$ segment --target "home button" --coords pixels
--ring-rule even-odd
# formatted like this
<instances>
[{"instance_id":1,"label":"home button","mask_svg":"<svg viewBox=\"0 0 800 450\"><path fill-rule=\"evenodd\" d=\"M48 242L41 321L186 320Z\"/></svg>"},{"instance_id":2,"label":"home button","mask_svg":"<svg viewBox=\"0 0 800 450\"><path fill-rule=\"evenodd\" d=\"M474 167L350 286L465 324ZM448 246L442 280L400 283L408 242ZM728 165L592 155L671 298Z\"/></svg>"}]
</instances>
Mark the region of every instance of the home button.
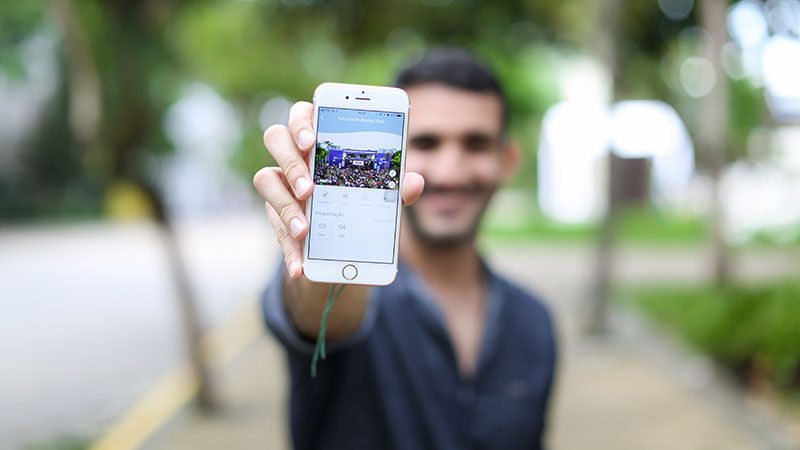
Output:
<instances>
[{"instance_id":1,"label":"home button","mask_svg":"<svg viewBox=\"0 0 800 450\"><path fill-rule=\"evenodd\" d=\"M342 268L342 274L345 279L349 280L353 280L358 274L358 270L354 265L350 264L347 265Z\"/></svg>"}]
</instances>

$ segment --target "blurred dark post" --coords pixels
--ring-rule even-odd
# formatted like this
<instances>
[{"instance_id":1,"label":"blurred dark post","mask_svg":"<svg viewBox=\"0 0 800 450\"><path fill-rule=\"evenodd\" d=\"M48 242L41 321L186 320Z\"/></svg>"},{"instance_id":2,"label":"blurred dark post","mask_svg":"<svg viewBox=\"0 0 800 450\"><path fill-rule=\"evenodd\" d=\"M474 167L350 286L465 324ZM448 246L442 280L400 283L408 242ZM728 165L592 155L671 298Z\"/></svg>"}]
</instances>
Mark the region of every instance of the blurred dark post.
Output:
<instances>
[{"instance_id":1,"label":"blurred dark post","mask_svg":"<svg viewBox=\"0 0 800 450\"><path fill-rule=\"evenodd\" d=\"M214 412L217 406L217 401L212 389L210 372L203 349L200 344L202 337L202 328L200 322L196 296L191 286L190 279L174 228L170 219L161 195L155 188L139 183L146 188L146 192L153 205L156 223L169 268L176 288L182 325L186 338L186 343L190 361L198 380L198 405L204 412Z\"/></svg>"},{"instance_id":2,"label":"blurred dark post","mask_svg":"<svg viewBox=\"0 0 800 450\"><path fill-rule=\"evenodd\" d=\"M176 286L182 322L182 327L185 333L191 365L198 379L198 406L205 412L214 412L217 408L217 401L212 388L210 370L201 346L202 330L196 305L196 296L192 290L185 264L174 229L166 218L164 215L156 220L172 276ZM162 209L158 216L164 213L162 206L155 209Z\"/></svg>"},{"instance_id":3,"label":"blurred dark post","mask_svg":"<svg viewBox=\"0 0 800 450\"><path fill-rule=\"evenodd\" d=\"M618 209L618 203L616 193L621 190L615 187L618 177L614 172L614 156L610 154L607 158L607 172L608 176L607 189L607 209L599 229L595 253L595 264L594 277L588 299L588 313L584 331L590 334L601 334L606 332L608 326L607 319L607 310L611 287L614 239ZM608 70L612 80L609 97L610 102L614 99L619 77L617 42L620 4L620 0L602 0L595 3L597 9L595 13L596 20L596 30L594 42L595 52Z\"/></svg>"},{"instance_id":4,"label":"blurred dark post","mask_svg":"<svg viewBox=\"0 0 800 450\"><path fill-rule=\"evenodd\" d=\"M66 75L70 93L70 125L75 139L83 151L83 164L100 182L109 184L117 180L128 180L137 185L144 194L152 208L161 243L175 287L181 316L180 328L184 331L190 360L199 385L198 406L208 412L215 410L216 402L212 390L209 371L200 343L202 335L196 297L192 290L186 264L161 194L151 183L140 154L146 146L147 139L157 133L160 116L147 93L155 69L154 62L168 64L168 56L162 54L159 61L152 57L159 45L160 33L177 2L130 2L123 0L103 2L98 11L109 25L108 32L101 30L103 37L92 36L92 32L97 32L90 21L81 21L81 3L68 0L55 0L52 5L54 14L61 29L66 57ZM96 58L94 53L102 53L104 49L106 58ZM105 48L91 47L99 41Z\"/></svg>"},{"instance_id":5,"label":"blurred dark post","mask_svg":"<svg viewBox=\"0 0 800 450\"><path fill-rule=\"evenodd\" d=\"M721 51L726 39L726 17L728 4L728 0L700 0L700 18L702 26L709 34L710 42L706 42L705 49L706 56L712 64L716 80L711 91L703 100L701 108L699 134L698 138L700 150L706 154L710 163L710 174L712 182L712 190L710 210L710 231L713 274L716 282L721 285L729 280L729 258L727 248L724 242L722 208L719 189L719 178L724 166L728 131L728 87L727 76L722 65Z\"/></svg>"}]
</instances>

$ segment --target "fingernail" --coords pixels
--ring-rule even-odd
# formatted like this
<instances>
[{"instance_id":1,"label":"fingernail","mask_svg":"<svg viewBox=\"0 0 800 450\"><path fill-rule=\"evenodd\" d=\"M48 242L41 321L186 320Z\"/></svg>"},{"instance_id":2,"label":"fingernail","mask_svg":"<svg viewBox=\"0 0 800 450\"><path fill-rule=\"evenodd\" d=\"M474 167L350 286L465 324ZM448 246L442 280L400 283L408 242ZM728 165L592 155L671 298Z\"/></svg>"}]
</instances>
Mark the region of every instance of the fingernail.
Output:
<instances>
[{"instance_id":1,"label":"fingernail","mask_svg":"<svg viewBox=\"0 0 800 450\"><path fill-rule=\"evenodd\" d=\"M297 238L302 231L303 229L303 224L302 220L296 217L292 219L291 218L289 225L290 231L293 237Z\"/></svg>"},{"instance_id":2,"label":"fingernail","mask_svg":"<svg viewBox=\"0 0 800 450\"><path fill-rule=\"evenodd\" d=\"M312 144L313 140L313 136L311 132L306 129L304 129L299 132L298 137L298 143L302 148L308 147Z\"/></svg>"},{"instance_id":3,"label":"fingernail","mask_svg":"<svg viewBox=\"0 0 800 450\"><path fill-rule=\"evenodd\" d=\"M311 182L306 178L302 177L296 181L295 187L295 191L297 195L301 195L305 193L311 186Z\"/></svg>"},{"instance_id":4,"label":"fingernail","mask_svg":"<svg viewBox=\"0 0 800 450\"><path fill-rule=\"evenodd\" d=\"M293 260L289 265L289 272L290 276L294 276L298 274L299 272L300 266L298 262Z\"/></svg>"}]
</instances>

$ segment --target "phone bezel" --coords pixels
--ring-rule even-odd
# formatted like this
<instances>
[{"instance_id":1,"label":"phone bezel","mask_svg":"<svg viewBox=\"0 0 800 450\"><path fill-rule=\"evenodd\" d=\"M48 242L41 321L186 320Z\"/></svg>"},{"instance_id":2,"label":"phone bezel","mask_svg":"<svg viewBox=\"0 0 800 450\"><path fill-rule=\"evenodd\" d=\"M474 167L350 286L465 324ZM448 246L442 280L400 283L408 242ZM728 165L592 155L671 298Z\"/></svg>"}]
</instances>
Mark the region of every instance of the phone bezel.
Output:
<instances>
[{"instance_id":1,"label":"phone bezel","mask_svg":"<svg viewBox=\"0 0 800 450\"><path fill-rule=\"evenodd\" d=\"M410 105L407 93L402 89L390 87L335 83L323 83L316 88L314 95L313 123L315 142L314 148L306 155L310 173L314 173L317 121L320 107L360 109L404 114L403 135L401 146L401 158L398 193L401 191L405 168L408 127ZM400 223L402 219L402 198L399 196L396 214L397 219L394 232L394 257L391 263L354 262L346 260L320 260L308 258L310 236L303 241L303 266L305 276L312 281L347 284L378 285L389 285L396 277L398 262ZM343 276L343 268L348 265L355 266L359 274L350 281ZM307 201L305 213L309 224L313 193Z\"/></svg>"}]
</instances>

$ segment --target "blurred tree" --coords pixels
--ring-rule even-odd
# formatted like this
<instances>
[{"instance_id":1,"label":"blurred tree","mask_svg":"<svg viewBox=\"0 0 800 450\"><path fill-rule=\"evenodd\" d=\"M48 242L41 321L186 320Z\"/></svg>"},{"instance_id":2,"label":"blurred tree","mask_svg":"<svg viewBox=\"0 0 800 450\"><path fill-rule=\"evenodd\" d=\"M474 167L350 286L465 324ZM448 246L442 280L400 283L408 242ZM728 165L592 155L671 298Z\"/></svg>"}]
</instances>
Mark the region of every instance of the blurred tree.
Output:
<instances>
[{"instance_id":1,"label":"blurred tree","mask_svg":"<svg viewBox=\"0 0 800 450\"><path fill-rule=\"evenodd\" d=\"M27 75L20 48L24 42L37 32L41 31L44 22L43 11L41 2L36 0L24 2L12 2L5 4L0 13L0 68L4 76L13 80L23 78Z\"/></svg>"},{"instance_id":2,"label":"blurred tree","mask_svg":"<svg viewBox=\"0 0 800 450\"><path fill-rule=\"evenodd\" d=\"M218 0L73 2L58 0L53 2L63 38L63 51L67 74L65 86L71 137L84 169L80 175L102 188L118 178L147 178L148 155L169 149L161 131L161 120L167 106L175 100L179 87L191 79L207 82L244 112L245 137L234 162L249 177L257 168L271 162L262 148L258 113L265 101L276 96L305 100L322 80L386 84L399 66L431 44L460 44L472 47L492 64L505 82L511 104L512 131L530 154L534 152L541 115L559 98L558 67L566 55L584 53L597 45L594 23L605 12L589 0L542 1L528 0L489 2L474 0L387 0L378 4L361 0L299 0L236 2ZM668 64L679 41L695 25L694 10L681 17L666 17L656 2L621 0L615 90L617 98L658 98L674 104L691 125L697 106L675 87ZM13 46L47 22L40 1L11 3L0 12L0 67L7 73L18 73L20 67ZM739 107L733 115L737 138L747 135L751 118L743 121L753 109ZM535 184L535 158L526 158L518 183L531 189ZM758 99L741 83L735 86L741 100Z\"/></svg>"},{"instance_id":3,"label":"blurred tree","mask_svg":"<svg viewBox=\"0 0 800 450\"><path fill-rule=\"evenodd\" d=\"M488 60L506 82L511 105L514 130L532 153L537 125L546 108L559 99L553 74L554 59L547 43L558 43L568 48L578 48L591 18L582 12L591 3L587 0L569 0L561 2L525 1L485 2L470 0L435 2L388 0L379 4L357 0L333 0L305 2L232 2L214 1L199 3L177 18L172 36L178 53L183 57L192 73L211 84L244 109L258 111L265 98L280 95L293 99L308 99L315 86L323 81L387 84L399 66L431 44L458 44L470 46ZM241 151L254 153L244 159L254 165L241 168L250 174L266 161L258 133L254 131L247 136ZM535 185L533 159L528 157L523 182L528 187ZM251 117L249 127L256 127L255 120Z\"/></svg>"},{"instance_id":4,"label":"blurred tree","mask_svg":"<svg viewBox=\"0 0 800 450\"><path fill-rule=\"evenodd\" d=\"M722 205L719 180L726 161L729 131L728 112L729 101L728 90L728 79L722 64L722 49L727 40L726 19L728 0L701 0L700 9L702 25L708 33L708 38L705 44L705 54L717 75L710 92L704 99L702 106L701 132L698 137L699 148L708 155L710 160L709 171L711 175L712 190L710 210L710 227L713 275L717 283L723 285L729 280L729 257L724 235Z\"/></svg>"},{"instance_id":5,"label":"blurred tree","mask_svg":"<svg viewBox=\"0 0 800 450\"><path fill-rule=\"evenodd\" d=\"M54 0L53 6L62 34L70 92L70 123L73 135L84 152L84 164L90 174L110 186L121 181L137 186L150 203L175 285L187 341L189 355L200 382L199 401L202 408L211 409L215 404L210 387L208 371L199 344L202 334L194 295L187 271L163 197L147 168L145 157L148 151L166 147L161 131L161 119L172 98L165 94L174 91L177 85L172 85L165 91L159 89L165 79L176 72L176 59L170 53L164 38L165 26L184 2L140 1L73 2L69 0Z\"/></svg>"},{"instance_id":6,"label":"blurred tree","mask_svg":"<svg viewBox=\"0 0 800 450\"><path fill-rule=\"evenodd\" d=\"M390 168L395 170L399 172L400 170L400 165L402 156L402 152L401 151L397 151L392 154L390 161Z\"/></svg>"},{"instance_id":7,"label":"blurred tree","mask_svg":"<svg viewBox=\"0 0 800 450\"><path fill-rule=\"evenodd\" d=\"M0 10L0 68L7 77L24 76L18 45L50 22L43 5L50 4L61 33L62 83L36 139L29 140L30 156L24 163L35 176L17 176L12 184L0 175L1 210L8 210L6 199L40 195L44 212L68 193L99 204L102 191L123 179L139 187L168 231L167 212L149 171L153 155L168 151L170 145L162 134L162 117L184 83L197 80L209 84L244 113L244 137L234 163L248 178L260 167L272 162L262 147L259 114L265 101L277 96L307 100L317 83L328 81L386 84L400 65L432 44L457 44L472 47L494 67L505 83L511 107L512 131L529 155L534 154L540 120L546 109L559 99L559 64L569 56L590 52L612 67L615 99L656 98L675 105L696 136L700 115L696 99L690 99L675 81L673 66L685 59L680 49L689 35L698 44L701 33L688 33L696 28L696 11L690 9L682 16L667 17L659 5L670 3L620 0L614 9L590 0L512 0L491 2L478 0L386 0L378 3L361 0L271 0L251 1L201 0L85 1L57 0L52 1L11 2ZM742 83L733 83L731 142L741 148L751 129L765 118L750 105L763 105L758 90ZM535 158L527 157L517 184L531 190L535 184ZM701 155L698 162L703 169L714 161ZM19 214L36 214L16 203ZM615 38L603 37L598 31L600 25ZM597 266L608 268L601 256Z\"/></svg>"},{"instance_id":8,"label":"blurred tree","mask_svg":"<svg viewBox=\"0 0 800 450\"><path fill-rule=\"evenodd\" d=\"M169 147L159 128L165 108L175 99L178 86L194 78L208 83L245 112L245 136L236 164L248 175L270 161L262 148L258 113L264 101L277 95L305 100L321 80L386 84L400 65L430 44L460 44L472 47L492 64L506 84L511 105L512 130L530 153L534 153L539 121L547 107L559 99L557 71L560 55L579 53L594 42L593 24L598 11L595 3L588 0L543 1L531 0L488 2L473 0L429 1L388 0L379 4L357 0L342 0L230 2L218 0L121 2L75 2L59 0L55 3L64 37L71 127L89 174L102 186L117 178L141 178L150 153L160 153ZM627 1L622 9L619 96L655 97L669 100L669 92L658 68L667 44L691 19L677 24L665 19L655 3ZM530 188L535 185L535 158L527 158L519 183Z\"/></svg>"},{"instance_id":9,"label":"blurred tree","mask_svg":"<svg viewBox=\"0 0 800 450\"><path fill-rule=\"evenodd\" d=\"M607 311L611 293L611 283L613 275L613 255L618 208L617 193L621 190L614 188L620 183L614 176L614 155L607 157L606 168L608 175L608 186L606 192L608 200L606 210L597 234L593 283L590 287L588 302L588 312L585 325L586 332L590 334L601 334L606 332L608 327ZM621 0L606 0L597 3L596 26L595 31L596 37L593 49L597 57L605 67L612 81L609 98L612 102L619 93L619 84L622 76L621 63L621 41L618 30L621 14Z\"/></svg>"},{"instance_id":10,"label":"blurred tree","mask_svg":"<svg viewBox=\"0 0 800 450\"><path fill-rule=\"evenodd\" d=\"M318 145L317 144L315 155L316 160L318 161L317 164L324 162L327 158L329 154L329 150L325 147Z\"/></svg>"},{"instance_id":11,"label":"blurred tree","mask_svg":"<svg viewBox=\"0 0 800 450\"><path fill-rule=\"evenodd\" d=\"M63 60L47 51L55 39L53 27L48 21L42 2L34 0L29 2L11 2L0 9L0 94L4 103L1 108L4 124L0 130L0 217L7 220L47 214L51 217L97 214L99 189L84 176L77 147L71 144L71 130L66 124L69 91L64 79L48 72L62 68Z\"/></svg>"}]
</instances>

